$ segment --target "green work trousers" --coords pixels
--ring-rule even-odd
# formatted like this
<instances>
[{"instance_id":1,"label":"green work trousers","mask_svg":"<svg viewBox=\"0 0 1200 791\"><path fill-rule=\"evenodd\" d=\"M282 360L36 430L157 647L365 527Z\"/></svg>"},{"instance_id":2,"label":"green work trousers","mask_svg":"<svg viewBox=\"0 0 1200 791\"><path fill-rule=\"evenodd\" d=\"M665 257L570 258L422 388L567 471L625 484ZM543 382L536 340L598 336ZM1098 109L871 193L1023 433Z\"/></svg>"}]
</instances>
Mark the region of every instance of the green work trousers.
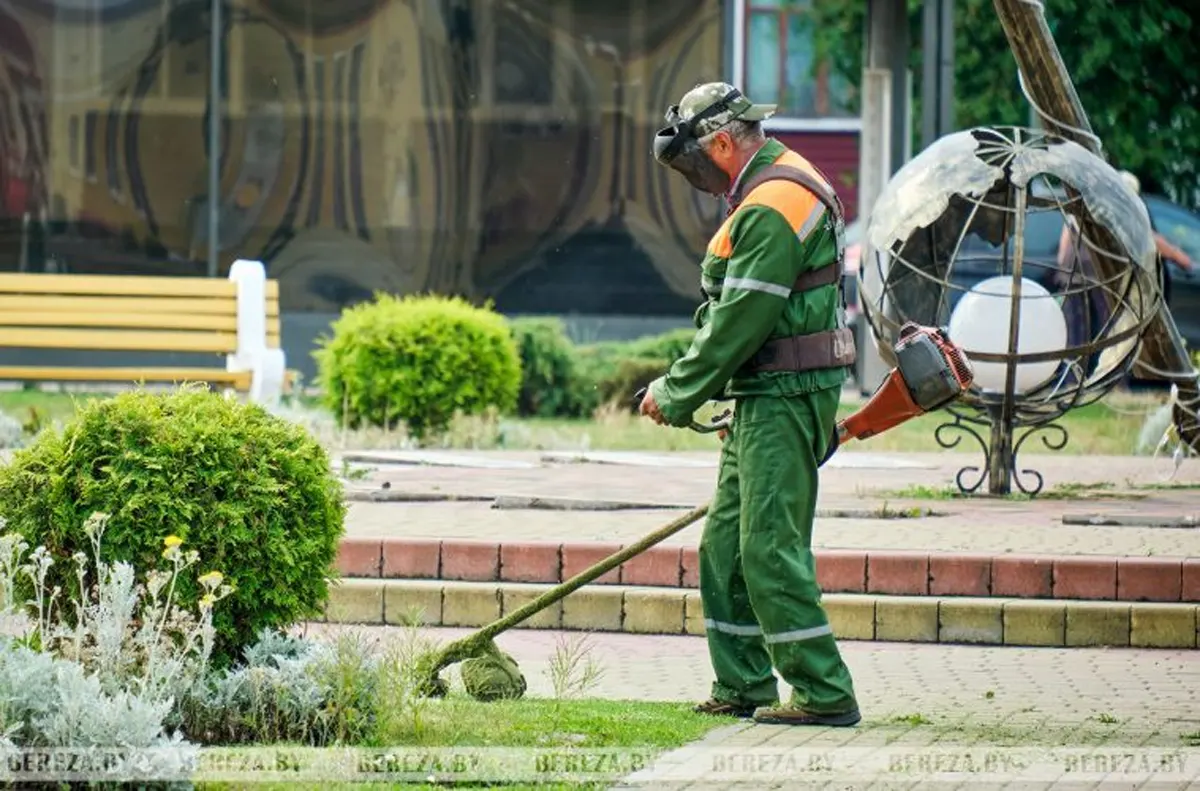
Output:
<instances>
[{"instance_id":1,"label":"green work trousers","mask_svg":"<svg viewBox=\"0 0 1200 791\"><path fill-rule=\"evenodd\" d=\"M792 705L814 713L841 713L857 707L851 675L842 659L821 602L812 549L812 533L818 486L818 460L822 457L835 424L840 387L805 395L749 397L737 401L734 419L722 448L717 490L699 546L700 584L708 644L715 675L713 697L719 701L767 706L779 700L773 666L793 690Z\"/></svg>"}]
</instances>

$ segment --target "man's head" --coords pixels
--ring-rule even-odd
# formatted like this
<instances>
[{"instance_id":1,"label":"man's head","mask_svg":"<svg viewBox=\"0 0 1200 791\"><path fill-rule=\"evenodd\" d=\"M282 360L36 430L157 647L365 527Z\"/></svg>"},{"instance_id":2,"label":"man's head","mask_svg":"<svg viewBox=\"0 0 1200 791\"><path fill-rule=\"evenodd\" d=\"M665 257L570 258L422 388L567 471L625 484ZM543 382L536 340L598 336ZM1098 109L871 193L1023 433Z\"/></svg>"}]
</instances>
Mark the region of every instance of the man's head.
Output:
<instances>
[{"instance_id":1,"label":"man's head","mask_svg":"<svg viewBox=\"0 0 1200 791\"><path fill-rule=\"evenodd\" d=\"M671 167L684 175L695 188L716 195L727 193L733 181L764 141L760 123L775 114L776 105L756 105L729 84L716 82L700 85L685 94L678 104L669 110L666 117L671 126L659 131L654 139L654 155L660 163Z\"/></svg>"},{"instance_id":2,"label":"man's head","mask_svg":"<svg viewBox=\"0 0 1200 791\"><path fill-rule=\"evenodd\" d=\"M1123 169L1119 174L1125 186L1131 190L1136 195L1140 194L1140 180L1131 172Z\"/></svg>"}]
</instances>

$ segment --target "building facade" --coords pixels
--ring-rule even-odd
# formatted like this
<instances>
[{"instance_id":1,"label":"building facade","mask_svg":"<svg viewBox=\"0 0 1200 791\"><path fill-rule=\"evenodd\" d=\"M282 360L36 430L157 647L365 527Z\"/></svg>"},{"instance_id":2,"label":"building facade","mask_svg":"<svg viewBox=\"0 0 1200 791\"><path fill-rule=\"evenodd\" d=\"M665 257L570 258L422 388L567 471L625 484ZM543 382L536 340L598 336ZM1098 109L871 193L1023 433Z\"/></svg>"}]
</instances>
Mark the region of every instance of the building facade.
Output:
<instances>
[{"instance_id":1,"label":"building facade","mask_svg":"<svg viewBox=\"0 0 1200 791\"><path fill-rule=\"evenodd\" d=\"M227 0L222 7L220 146L209 140L211 0L0 0L0 269L100 273L205 274L209 243L209 151L219 151L219 276L238 258L262 259L279 283L291 358L339 311L379 290L402 293L440 292L490 300L503 312L593 317L608 323L625 316L684 321L697 301L697 261L722 209L652 162L648 146L666 108L697 82L723 78L782 108L770 131L806 154L832 177L853 216L859 119L848 109L851 89L815 63L805 3L792 0L311 0Z\"/></svg>"}]
</instances>

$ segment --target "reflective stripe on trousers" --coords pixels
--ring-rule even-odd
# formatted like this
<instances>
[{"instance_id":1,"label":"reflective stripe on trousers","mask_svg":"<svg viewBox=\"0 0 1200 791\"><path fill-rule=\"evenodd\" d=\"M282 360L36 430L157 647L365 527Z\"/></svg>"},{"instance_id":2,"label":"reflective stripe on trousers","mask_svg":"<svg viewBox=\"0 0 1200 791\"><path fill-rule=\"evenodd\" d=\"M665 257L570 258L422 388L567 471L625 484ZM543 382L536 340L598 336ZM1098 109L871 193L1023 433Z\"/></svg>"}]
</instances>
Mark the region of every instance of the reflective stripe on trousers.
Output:
<instances>
[{"instance_id":1,"label":"reflective stripe on trousers","mask_svg":"<svg viewBox=\"0 0 1200 791\"><path fill-rule=\"evenodd\" d=\"M756 625L744 625L732 624L706 619L705 623L706 629L737 636L763 636L766 643L773 644L805 641L832 634L832 627L828 624L814 627L764 635L760 627Z\"/></svg>"}]
</instances>

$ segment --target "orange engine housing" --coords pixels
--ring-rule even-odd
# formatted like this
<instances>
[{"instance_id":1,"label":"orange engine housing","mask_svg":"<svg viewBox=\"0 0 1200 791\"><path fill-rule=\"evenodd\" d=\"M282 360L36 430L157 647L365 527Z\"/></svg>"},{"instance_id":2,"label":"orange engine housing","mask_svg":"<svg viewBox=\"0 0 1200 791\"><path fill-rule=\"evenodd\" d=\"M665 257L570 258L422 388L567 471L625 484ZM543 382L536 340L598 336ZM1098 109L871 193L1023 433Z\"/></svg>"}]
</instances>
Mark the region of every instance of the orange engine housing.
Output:
<instances>
[{"instance_id":1,"label":"orange engine housing","mask_svg":"<svg viewBox=\"0 0 1200 791\"><path fill-rule=\"evenodd\" d=\"M903 326L895 350L897 364L865 405L839 424L836 431L838 444L847 439L866 439L888 430L912 418L937 409L952 401L969 389L973 381L973 370L961 349L952 343L943 329L926 327L909 322Z\"/></svg>"}]
</instances>

